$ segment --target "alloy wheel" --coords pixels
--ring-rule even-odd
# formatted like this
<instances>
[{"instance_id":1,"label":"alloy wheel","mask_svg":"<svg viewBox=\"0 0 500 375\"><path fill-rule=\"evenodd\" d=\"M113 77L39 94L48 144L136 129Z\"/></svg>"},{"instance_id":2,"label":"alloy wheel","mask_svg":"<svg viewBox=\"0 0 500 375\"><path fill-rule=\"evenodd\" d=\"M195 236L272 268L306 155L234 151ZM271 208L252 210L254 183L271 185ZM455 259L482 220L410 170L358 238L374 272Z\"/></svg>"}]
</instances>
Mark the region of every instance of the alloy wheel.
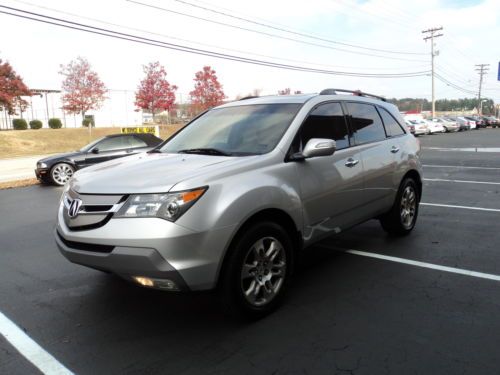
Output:
<instances>
[{"instance_id":1,"label":"alloy wheel","mask_svg":"<svg viewBox=\"0 0 500 375\"><path fill-rule=\"evenodd\" d=\"M417 204L417 197L414 188L411 186L406 186L403 192L401 200L401 206L400 211L401 221L403 225L406 229L410 229L414 223Z\"/></svg>"},{"instance_id":2,"label":"alloy wheel","mask_svg":"<svg viewBox=\"0 0 500 375\"><path fill-rule=\"evenodd\" d=\"M52 173L52 178L55 183L59 185L64 185L72 176L74 172L72 167L66 164L58 164L53 168Z\"/></svg>"}]
</instances>

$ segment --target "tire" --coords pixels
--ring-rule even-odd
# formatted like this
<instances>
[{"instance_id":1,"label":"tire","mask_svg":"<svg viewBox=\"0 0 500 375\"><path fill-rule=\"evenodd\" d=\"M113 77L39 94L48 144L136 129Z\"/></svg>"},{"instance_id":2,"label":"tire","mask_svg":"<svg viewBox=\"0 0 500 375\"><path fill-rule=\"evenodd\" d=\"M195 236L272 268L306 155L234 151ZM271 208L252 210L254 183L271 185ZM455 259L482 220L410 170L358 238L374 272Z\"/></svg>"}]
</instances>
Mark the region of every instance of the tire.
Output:
<instances>
[{"instance_id":1,"label":"tire","mask_svg":"<svg viewBox=\"0 0 500 375\"><path fill-rule=\"evenodd\" d=\"M232 316L249 320L259 319L269 314L278 308L283 302L287 290L290 284L294 263L294 249L289 235L284 228L273 222L257 222L249 227L245 228L236 239L230 249L222 271L218 290L224 312ZM273 246L276 251L270 252Z\"/></svg>"},{"instance_id":2,"label":"tire","mask_svg":"<svg viewBox=\"0 0 500 375\"><path fill-rule=\"evenodd\" d=\"M395 201L391 210L380 218L381 225L384 230L391 235L398 236L404 236L409 234L413 229L417 221L420 196L416 182L411 178L405 178L402 182L398 191Z\"/></svg>"},{"instance_id":3,"label":"tire","mask_svg":"<svg viewBox=\"0 0 500 375\"><path fill-rule=\"evenodd\" d=\"M57 163L51 168L50 173L50 178L53 184L60 186L64 186L67 181L71 178L75 171L74 167L67 163Z\"/></svg>"}]
</instances>

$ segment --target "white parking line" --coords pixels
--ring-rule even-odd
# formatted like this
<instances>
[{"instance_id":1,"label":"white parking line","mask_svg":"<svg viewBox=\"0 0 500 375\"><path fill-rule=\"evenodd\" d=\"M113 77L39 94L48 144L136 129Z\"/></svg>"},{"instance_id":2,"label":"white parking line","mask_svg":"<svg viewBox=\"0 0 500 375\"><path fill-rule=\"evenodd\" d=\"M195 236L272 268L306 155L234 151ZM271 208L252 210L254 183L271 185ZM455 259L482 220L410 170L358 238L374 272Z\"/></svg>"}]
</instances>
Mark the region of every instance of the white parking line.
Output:
<instances>
[{"instance_id":1,"label":"white parking line","mask_svg":"<svg viewBox=\"0 0 500 375\"><path fill-rule=\"evenodd\" d=\"M500 185L500 182L494 182L476 181L464 180L444 179L439 179L425 178L422 180L427 181L444 182L463 183L480 184L499 185Z\"/></svg>"},{"instance_id":2,"label":"white parking line","mask_svg":"<svg viewBox=\"0 0 500 375\"><path fill-rule=\"evenodd\" d=\"M500 276L498 275L484 273L457 268L444 266L418 261L402 258L384 255L376 253L362 251L350 249L341 249L327 246L323 245L317 245L326 249L335 250L339 250L351 254L361 256L368 257L415 266L425 268L431 269L473 277L497 281L500 281Z\"/></svg>"},{"instance_id":3,"label":"white parking line","mask_svg":"<svg viewBox=\"0 0 500 375\"><path fill-rule=\"evenodd\" d=\"M18 350L21 355L22 355L35 366L44 374L74 374L59 362L26 334L26 333L10 320L0 311L0 334L4 336L9 343Z\"/></svg>"},{"instance_id":4,"label":"white parking line","mask_svg":"<svg viewBox=\"0 0 500 375\"><path fill-rule=\"evenodd\" d=\"M500 167L484 167L468 166L464 166L444 165L425 165L424 163L423 167L430 168L447 168L466 169L475 169L494 170L500 170Z\"/></svg>"},{"instance_id":5,"label":"white parking line","mask_svg":"<svg viewBox=\"0 0 500 375\"><path fill-rule=\"evenodd\" d=\"M487 208L475 207L468 206L450 205L445 204L427 203L421 202L420 205L427 206L443 207L450 208L455 208L473 210L483 211L500 212L500 209Z\"/></svg>"}]
</instances>

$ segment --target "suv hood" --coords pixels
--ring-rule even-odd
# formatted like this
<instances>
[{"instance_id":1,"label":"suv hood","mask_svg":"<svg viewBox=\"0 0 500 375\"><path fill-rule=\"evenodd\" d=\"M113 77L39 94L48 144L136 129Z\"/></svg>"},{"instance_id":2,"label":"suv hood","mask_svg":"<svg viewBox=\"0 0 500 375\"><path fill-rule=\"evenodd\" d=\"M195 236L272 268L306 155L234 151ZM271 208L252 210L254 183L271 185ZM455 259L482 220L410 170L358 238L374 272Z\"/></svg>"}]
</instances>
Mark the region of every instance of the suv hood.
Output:
<instances>
[{"instance_id":1,"label":"suv hood","mask_svg":"<svg viewBox=\"0 0 500 375\"><path fill-rule=\"evenodd\" d=\"M131 194L168 192L173 186L182 181L204 172L208 172L221 164L234 163L243 158L241 157L211 156L205 155L181 154L142 153L137 155L126 157L103 163L78 171L70 181L70 187L77 192L85 194Z\"/></svg>"}]
</instances>

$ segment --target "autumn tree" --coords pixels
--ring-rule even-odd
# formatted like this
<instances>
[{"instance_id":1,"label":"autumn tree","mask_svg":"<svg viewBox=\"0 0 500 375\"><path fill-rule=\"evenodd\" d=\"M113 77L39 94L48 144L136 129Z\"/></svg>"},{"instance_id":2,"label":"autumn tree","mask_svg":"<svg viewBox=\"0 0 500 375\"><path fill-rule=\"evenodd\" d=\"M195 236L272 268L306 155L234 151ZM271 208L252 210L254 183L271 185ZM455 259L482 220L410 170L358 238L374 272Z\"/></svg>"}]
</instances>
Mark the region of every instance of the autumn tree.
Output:
<instances>
[{"instance_id":1,"label":"autumn tree","mask_svg":"<svg viewBox=\"0 0 500 375\"><path fill-rule=\"evenodd\" d=\"M85 58L79 57L75 60L72 60L69 64L60 66L61 69L59 73L65 77L62 83L63 94L62 99L63 105L63 109L70 114L81 114L84 118L86 111L99 109L102 106L107 90L104 84L100 79L98 75L92 68L88 61Z\"/></svg>"},{"instance_id":2,"label":"autumn tree","mask_svg":"<svg viewBox=\"0 0 500 375\"><path fill-rule=\"evenodd\" d=\"M15 114L17 108L24 110L28 103L20 97L25 96L30 96L31 92L25 84L22 79L14 70L8 62L3 62L0 58L0 105L4 111L6 111L11 115Z\"/></svg>"},{"instance_id":3,"label":"autumn tree","mask_svg":"<svg viewBox=\"0 0 500 375\"><path fill-rule=\"evenodd\" d=\"M213 107L220 105L226 97L223 91L222 86L218 80L216 73L210 66L204 66L202 71L197 72L194 79L195 83L194 90L190 92L191 101L196 111L200 112Z\"/></svg>"},{"instance_id":4,"label":"autumn tree","mask_svg":"<svg viewBox=\"0 0 500 375\"><path fill-rule=\"evenodd\" d=\"M155 114L160 111L169 111L174 106L175 98L176 100L175 93L178 87L169 83L166 78L167 74L164 67L158 62L153 62L143 66L145 77L140 83L135 94L136 99L135 104L138 108L151 112L154 120Z\"/></svg>"}]
</instances>

